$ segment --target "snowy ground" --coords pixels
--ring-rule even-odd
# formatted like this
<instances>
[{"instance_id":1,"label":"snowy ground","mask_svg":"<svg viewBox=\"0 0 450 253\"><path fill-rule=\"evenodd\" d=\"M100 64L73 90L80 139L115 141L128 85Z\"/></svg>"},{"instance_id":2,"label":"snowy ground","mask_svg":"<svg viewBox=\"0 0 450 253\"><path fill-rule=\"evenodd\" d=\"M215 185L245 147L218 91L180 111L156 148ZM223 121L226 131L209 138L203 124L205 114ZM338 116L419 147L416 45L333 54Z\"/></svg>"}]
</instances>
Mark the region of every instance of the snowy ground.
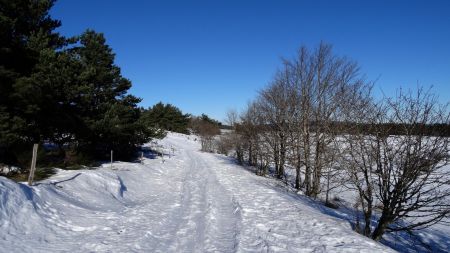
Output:
<instances>
[{"instance_id":1,"label":"snowy ground","mask_svg":"<svg viewBox=\"0 0 450 253\"><path fill-rule=\"evenodd\" d=\"M415 231L411 234L406 232L400 232L386 233L381 241L381 243L390 247L400 252L410 253L417 252L422 252L445 253L450 252L450 219L444 219L442 224L436 224L424 229ZM354 225L355 223L355 217L357 213L353 207L357 195L355 191L344 186L340 186L330 191L330 198L331 202L339 207L338 209L332 209L324 207L321 203L310 200L309 205L316 208L319 211L330 216L346 221ZM285 173L290 186L284 186L293 192L295 183L295 169L287 167ZM372 229L374 229L376 219L381 214L376 210L372 220L373 224ZM325 191L318 196L318 201L325 202ZM359 211L360 220L363 220L363 213ZM271 176L275 176L275 171L271 170ZM445 168L450 174L450 166ZM323 184L326 184L326 178L323 178ZM326 185L322 185L323 189L326 189Z\"/></svg>"},{"instance_id":2,"label":"snowy ground","mask_svg":"<svg viewBox=\"0 0 450 253\"><path fill-rule=\"evenodd\" d=\"M382 243L400 252L410 253L415 252L425 252L442 253L450 252L450 218L444 218L441 223L435 224L430 227L414 231L410 233L403 231L387 233L383 236ZM358 212L354 210L354 203L357 198L357 194L356 190L352 188L350 183L345 185L346 179L342 177L335 176L331 181L336 181L331 183L331 190L329 194L330 201L339 207L338 209L332 209L326 208L316 202L311 202L309 205L314 207L323 213L348 222L354 225L356 216ZM295 169L287 165L285 173L290 188L292 191L295 184ZM381 215L379 210L375 208L372 221L372 229L374 229L378 218ZM317 198L325 202L326 195L325 190ZM322 190L326 188L326 175L322 179ZM450 174L450 164L441 169ZM364 221L363 212L359 211L360 220ZM275 172L273 168L270 172L273 177Z\"/></svg>"},{"instance_id":3,"label":"snowy ground","mask_svg":"<svg viewBox=\"0 0 450 253\"><path fill-rule=\"evenodd\" d=\"M166 155L164 160L147 158L142 163L114 163L113 170L108 165L96 170L59 171L56 175L31 187L0 177L0 252L391 252L391 249L353 232L348 222L321 213L308 198L291 193L278 186L279 181L257 176L222 156L198 152L199 147L192 137L170 133L167 138L160 142L165 148L166 153L173 153L170 158Z\"/></svg>"}]
</instances>

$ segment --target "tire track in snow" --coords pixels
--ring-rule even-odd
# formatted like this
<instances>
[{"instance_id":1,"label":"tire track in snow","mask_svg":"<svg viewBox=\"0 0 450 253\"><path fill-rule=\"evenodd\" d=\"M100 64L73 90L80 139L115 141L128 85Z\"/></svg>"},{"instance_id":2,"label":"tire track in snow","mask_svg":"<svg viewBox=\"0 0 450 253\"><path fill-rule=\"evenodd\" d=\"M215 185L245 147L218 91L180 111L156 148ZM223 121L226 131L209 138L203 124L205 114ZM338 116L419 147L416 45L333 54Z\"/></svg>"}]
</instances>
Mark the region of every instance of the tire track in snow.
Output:
<instances>
[{"instance_id":1,"label":"tire track in snow","mask_svg":"<svg viewBox=\"0 0 450 253\"><path fill-rule=\"evenodd\" d=\"M182 221L176 233L176 241L169 250L177 252L232 252L236 251L238 240L240 215L236 212L235 204L230 194L221 186L212 170L204 160L194 151L184 151L183 154L187 159L187 168L182 189L182 194L181 209L183 210Z\"/></svg>"},{"instance_id":2,"label":"tire track in snow","mask_svg":"<svg viewBox=\"0 0 450 253\"><path fill-rule=\"evenodd\" d=\"M207 164L214 165L216 174L222 186L234 195L241 205L239 206L241 219L238 252L368 252L394 252L388 248L376 242L370 240L352 231L348 224L317 212L297 195L286 192L276 186L277 180L257 176L228 160L213 154L200 154Z\"/></svg>"}]
</instances>

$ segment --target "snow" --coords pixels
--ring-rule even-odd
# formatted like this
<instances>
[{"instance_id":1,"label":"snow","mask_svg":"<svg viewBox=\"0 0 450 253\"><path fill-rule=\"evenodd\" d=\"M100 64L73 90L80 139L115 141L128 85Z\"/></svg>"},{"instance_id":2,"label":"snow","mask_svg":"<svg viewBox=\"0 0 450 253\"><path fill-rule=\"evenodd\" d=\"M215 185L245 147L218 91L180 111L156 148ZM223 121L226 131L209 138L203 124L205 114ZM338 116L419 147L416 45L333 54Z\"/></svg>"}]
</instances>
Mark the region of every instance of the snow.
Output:
<instances>
[{"instance_id":1,"label":"snow","mask_svg":"<svg viewBox=\"0 0 450 253\"><path fill-rule=\"evenodd\" d=\"M4 175L5 176L9 175L10 174L16 173L20 171L20 169L19 167L3 165L4 164L0 164L0 176Z\"/></svg>"},{"instance_id":2,"label":"snow","mask_svg":"<svg viewBox=\"0 0 450 253\"><path fill-rule=\"evenodd\" d=\"M165 148L165 158L152 159L149 155L140 163L115 162L112 170L108 164L94 170L59 171L56 175L31 187L0 177L0 251L5 252L221 252L394 252L389 248L353 232L348 222L328 215L318 210L313 201L303 196L287 191L278 180L260 177L237 165L227 157L199 152L200 146L193 137L171 133L159 143Z\"/></svg>"},{"instance_id":3,"label":"snow","mask_svg":"<svg viewBox=\"0 0 450 253\"><path fill-rule=\"evenodd\" d=\"M450 252L450 217L446 217L439 223L423 229L410 232L404 231L393 232L385 234L380 242L400 252ZM309 206L314 206L319 210L324 213L334 217L348 222L354 225L356 220L355 216L358 214L362 222L364 222L362 210L356 211L354 205L358 198L358 194L356 189L349 181L345 174L335 174L331 179L329 198L331 202L339 207L338 209L329 209L312 202ZM295 184L295 167L288 165L285 168L285 174L287 183L293 188ZM322 178L322 191L317 198L324 203L326 196L327 179L326 174ZM382 213L379 208L374 209L372 221L372 232L376 225L376 223ZM450 165L447 165L440 169L445 173L450 174ZM408 219L414 222L420 221L420 219ZM408 220L403 220L404 224L408 224ZM270 173L275 173L273 167ZM375 205L379 204L375 198ZM448 183L446 187L450 187Z\"/></svg>"}]
</instances>

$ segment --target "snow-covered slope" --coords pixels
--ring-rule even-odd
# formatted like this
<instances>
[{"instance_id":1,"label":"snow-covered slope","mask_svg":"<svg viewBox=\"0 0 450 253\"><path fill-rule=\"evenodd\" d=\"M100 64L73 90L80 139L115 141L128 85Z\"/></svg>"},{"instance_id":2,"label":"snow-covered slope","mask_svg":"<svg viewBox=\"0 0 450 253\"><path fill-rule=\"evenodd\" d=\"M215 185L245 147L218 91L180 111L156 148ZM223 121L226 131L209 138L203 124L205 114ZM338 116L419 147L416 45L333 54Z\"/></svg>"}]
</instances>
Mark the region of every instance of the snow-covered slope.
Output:
<instances>
[{"instance_id":1,"label":"snow-covered slope","mask_svg":"<svg viewBox=\"0 0 450 253\"><path fill-rule=\"evenodd\" d=\"M108 165L96 170L60 171L54 176L31 187L0 177L0 252L314 252L388 252L393 250L353 232L349 224L321 213L306 198L287 192L277 185L278 181L256 176L225 157L199 152L199 145L192 137L176 134L171 134L160 142L171 156L166 155L164 159L144 159L144 163L115 163L112 170Z\"/></svg>"}]
</instances>

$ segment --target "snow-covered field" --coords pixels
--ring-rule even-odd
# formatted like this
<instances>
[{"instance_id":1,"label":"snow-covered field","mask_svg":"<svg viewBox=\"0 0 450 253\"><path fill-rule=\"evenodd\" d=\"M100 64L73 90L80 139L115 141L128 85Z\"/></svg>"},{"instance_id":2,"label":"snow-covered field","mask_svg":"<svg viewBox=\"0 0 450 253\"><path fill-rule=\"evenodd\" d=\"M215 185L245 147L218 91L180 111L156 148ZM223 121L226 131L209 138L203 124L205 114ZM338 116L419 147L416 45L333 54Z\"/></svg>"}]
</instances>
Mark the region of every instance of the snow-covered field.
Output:
<instances>
[{"instance_id":1,"label":"snow-covered field","mask_svg":"<svg viewBox=\"0 0 450 253\"><path fill-rule=\"evenodd\" d=\"M257 176L225 157L200 152L198 143L191 137L178 134L171 134L159 143L165 147L166 153L173 153L170 158L144 159L143 164L115 162L112 170L108 165L95 170L60 171L54 176L31 187L0 177L0 252L391 252L391 249L353 232L348 222L326 215L318 209L315 203L307 198L285 190L278 181Z\"/></svg>"}]
</instances>

